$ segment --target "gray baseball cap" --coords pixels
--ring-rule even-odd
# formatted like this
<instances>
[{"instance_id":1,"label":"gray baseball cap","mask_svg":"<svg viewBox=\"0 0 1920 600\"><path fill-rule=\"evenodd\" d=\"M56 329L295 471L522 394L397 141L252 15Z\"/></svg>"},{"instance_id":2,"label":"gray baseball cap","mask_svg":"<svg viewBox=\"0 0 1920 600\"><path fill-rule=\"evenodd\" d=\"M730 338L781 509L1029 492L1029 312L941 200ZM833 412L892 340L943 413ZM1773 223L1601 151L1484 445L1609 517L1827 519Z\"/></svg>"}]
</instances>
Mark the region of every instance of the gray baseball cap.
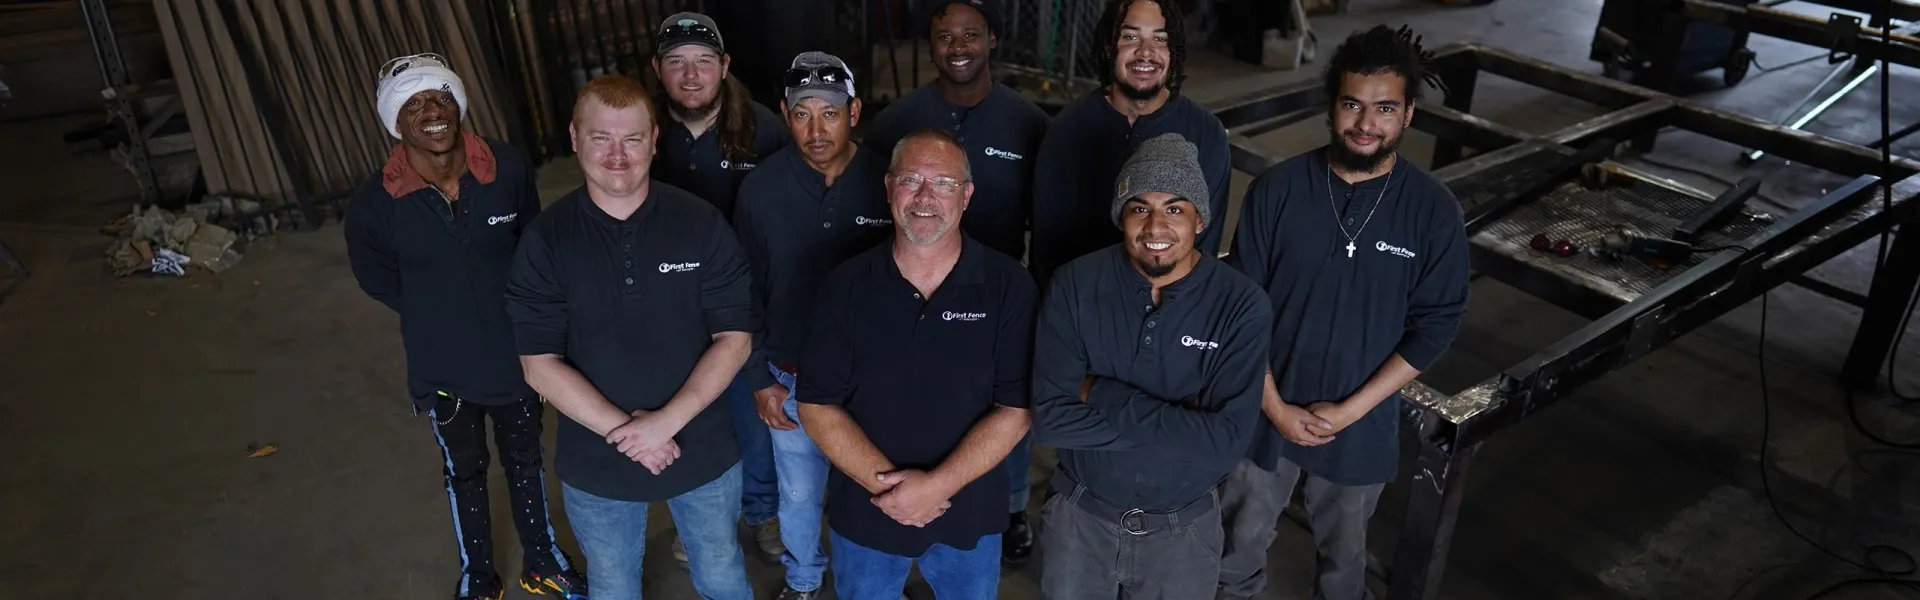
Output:
<instances>
[{"instance_id":1,"label":"gray baseball cap","mask_svg":"<svg viewBox=\"0 0 1920 600\"><path fill-rule=\"evenodd\" d=\"M819 98L836 107L847 106L857 95L852 73L842 59L823 52L811 51L797 55L784 79L786 103L789 108L808 98Z\"/></svg>"},{"instance_id":2,"label":"gray baseball cap","mask_svg":"<svg viewBox=\"0 0 1920 600\"><path fill-rule=\"evenodd\" d=\"M674 48L684 45L696 44L708 47L721 54L725 54L724 41L717 26L711 18L705 15L693 12L681 12L671 16L662 22L657 35L657 53L662 56Z\"/></svg>"}]
</instances>

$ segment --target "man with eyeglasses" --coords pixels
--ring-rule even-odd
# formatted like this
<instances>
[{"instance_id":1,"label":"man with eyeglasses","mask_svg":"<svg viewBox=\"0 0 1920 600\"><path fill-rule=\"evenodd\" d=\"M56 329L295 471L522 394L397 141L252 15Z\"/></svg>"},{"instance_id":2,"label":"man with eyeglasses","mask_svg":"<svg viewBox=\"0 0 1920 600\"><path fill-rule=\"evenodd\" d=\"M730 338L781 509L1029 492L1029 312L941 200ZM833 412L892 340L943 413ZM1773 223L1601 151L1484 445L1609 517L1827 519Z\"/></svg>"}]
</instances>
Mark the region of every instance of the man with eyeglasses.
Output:
<instances>
[{"instance_id":1,"label":"man with eyeglasses","mask_svg":"<svg viewBox=\"0 0 1920 600\"><path fill-rule=\"evenodd\" d=\"M730 220L740 184L757 164L787 144L787 130L771 110L752 100L744 86L729 73L731 62L719 30L708 16L684 11L669 17L662 23L653 67L666 93L655 102L668 108L660 128L659 146L651 165L654 180L687 190L711 203ZM757 417L745 378L737 379L721 396L728 407L742 456L742 516L764 558L776 561L785 551L780 538L776 513L779 502L769 431ZM675 559L684 565L688 561L683 542L676 533L673 548ZM757 373L763 366L750 365Z\"/></svg>"},{"instance_id":2,"label":"man with eyeglasses","mask_svg":"<svg viewBox=\"0 0 1920 600\"><path fill-rule=\"evenodd\" d=\"M941 0L927 5L929 51L939 78L901 97L876 117L865 138L877 152L888 154L902 137L919 128L937 127L951 132L967 153L976 191L960 225L970 237L1017 260L1026 257L1028 216L1031 210L1033 171L1050 118L1036 105L1008 86L994 82L989 64L996 45L1001 6L994 0ZM1002 559L1018 567L1030 558L1033 540L1027 517L1031 440L1023 439L1008 457L1003 469L1010 482Z\"/></svg>"},{"instance_id":3,"label":"man with eyeglasses","mask_svg":"<svg viewBox=\"0 0 1920 600\"><path fill-rule=\"evenodd\" d=\"M915 562L938 597L944 600L993 600L998 592L1002 504L1009 481L999 475L999 465L1029 427L1026 406L1032 316L1038 291L1021 264L958 230L975 188L963 145L943 128L928 128L909 135L894 149L888 181L895 232L892 243L868 250L836 268L823 283L801 366L806 375L796 393L808 432L837 469L831 478L828 505L836 594L845 600L892 600L899 597Z\"/></svg>"},{"instance_id":4,"label":"man with eyeglasses","mask_svg":"<svg viewBox=\"0 0 1920 600\"><path fill-rule=\"evenodd\" d=\"M848 258L883 242L893 233L894 219L888 208L884 187L885 159L852 141L851 132L860 120L861 103L851 74L842 59L818 51L797 55L783 79L786 96L781 106L794 142L764 161L742 182L733 222L752 267L754 295L764 317L748 364L765 366L741 372L750 380L759 417L771 428L781 501L778 511L787 577L778 600L811 600L817 597L828 562L820 547L823 496L830 466L801 423L793 390L801 376L806 336L819 284L830 270Z\"/></svg>"},{"instance_id":5,"label":"man with eyeglasses","mask_svg":"<svg viewBox=\"0 0 1920 600\"><path fill-rule=\"evenodd\" d=\"M1042 146L1036 170L1032 216L1033 246L1029 264L1044 286L1056 268L1084 254L1122 241L1105 217L1109 190L1125 160L1145 141L1167 133L1176 133L1198 147L1199 163L1211 195L1190 200L1206 204L1214 215L1225 215L1231 179L1226 131L1220 120L1199 103L1180 93L1186 76L1187 33L1180 4L1166 0L1110 0L1095 31L1106 68L1101 73L1105 86L1070 103L1053 120ZM1218 256L1224 227L1212 227L1192 240L1207 256Z\"/></svg>"},{"instance_id":6,"label":"man with eyeglasses","mask_svg":"<svg viewBox=\"0 0 1920 600\"><path fill-rule=\"evenodd\" d=\"M549 518L541 436L545 406L523 378L503 297L514 248L540 209L532 163L514 146L467 132L461 125L468 102L463 82L439 55L423 54L392 59L380 70L376 105L383 127L397 140L383 168L355 190L344 226L349 262L362 291L399 314L413 410L429 414L438 443L462 571L454 596L464 599L499 599L505 590L494 567L486 422L490 420L524 557L520 585L532 593L584 598L587 584L555 541Z\"/></svg>"}]
</instances>

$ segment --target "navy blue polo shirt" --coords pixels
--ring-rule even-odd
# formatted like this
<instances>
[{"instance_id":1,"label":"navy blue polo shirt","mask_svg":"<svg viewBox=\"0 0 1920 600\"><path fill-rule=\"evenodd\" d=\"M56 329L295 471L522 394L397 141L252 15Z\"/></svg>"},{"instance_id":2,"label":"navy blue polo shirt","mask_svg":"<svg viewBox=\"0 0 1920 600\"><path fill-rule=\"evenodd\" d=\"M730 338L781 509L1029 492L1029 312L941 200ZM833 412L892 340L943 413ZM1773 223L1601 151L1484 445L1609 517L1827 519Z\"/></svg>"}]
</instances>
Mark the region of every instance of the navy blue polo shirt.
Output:
<instances>
[{"instance_id":1,"label":"navy blue polo shirt","mask_svg":"<svg viewBox=\"0 0 1920 600\"><path fill-rule=\"evenodd\" d=\"M923 295L901 274L889 243L872 248L839 266L824 280L802 362L797 401L842 407L871 442L896 468L934 471L953 454L976 423L1000 406L1026 409L1032 323L1038 289L1020 263L968 237L955 266L930 298ZM899 556L919 556L935 543L969 551L981 537L1005 531L1009 480L995 470L970 482L951 498L952 508L924 528L901 525L872 503L868 490L837 469L831 473L827 504L828 521L836 533L862 546Z\"/></svg>"},{"instance_id":2,"label":"navy blue polo shirt","mask_svg":"<svg viewBox=\"0 0 1920 600\"><path fill-rule=\"evenodd\" d=\"M1062 110L1051 123L1041 148L1034 181L1032 216L1032 254L1027 263L1044 282L1056 268L1082 255L1121 241L1121 235L1111 216L1115 184L1122 166L1142 142L1165 133L1177 133L1196 146L1211 198L1207 200L1211 213L1211 224L1195 241L1209 256L1217 256L1221 243L1231 175L1226 131L1220 120L1198 103L1182 95L1175 94L1157 111L1140 117L1132 124L1108 103L1105 87L1078 98Z\"/></svg>"},{"instance_id":3,"label":"navy blue polo shirt","mask_svg":"<svg viewBox=\"0 0 1920 600\"><path fill-rule=\"evenodd\" d=\"M681 188L711 203L730 219L733 211L737 191L745 177L761 162L789 142L789 134L785 123L769 109L757 102L749 102L754 114L754 137L750 155L742 157L728 157L721 149L720 141L725 131L724 119L719 119L697 138L683 123L670 117L662 120L661 135L650 173L654 179ZM670 98L662 96L656 102L671 102Z\"/></svg>"},{"instance_id":4,"label":"navy blue polo shirt","mask_svg":"<svg viewBox=\"0 0 1920 600\"><path fill-rule=\"evenodd\" d=\"M935 126L949 130L964 147L976 188L963 217L962 228L982 243L1017 260L1025 256L1027 221L1031 211L1033 171L1049 120L1045 112L1006 85L995 83L990 94L976 106L964 107L948 101L935 81L902 96L877 116L864 137L877 154L890 157L898 141L914 131Z\"/></svg>"},{"instance_id":5,"label":"navy blue polo shirt","mask_svg":"<svg viewBox=\"0 0 1920 600\"><path fill-rule=\"evenodd\" d=\"M453 202L410 170L403 151L395 148L386 167L356 188L343 223L349 263L362 291L399 314L410 395L417 410L431 410L439 392L484 405L500 405L535 396L522 375L507 314L501 302L513 253L528 223L541 212L531 162L514 146L468 134L469 171L460 178L459 199Z\"/></svg>"},{"instance_id":6,"label":"navy blue polo shirt","mask_svg":"<svg viewBox=\"0 0 1920 600\"><path fill-rule=\"evenodd\" d=\"M679 392L717 333L755 329L748 269L726 220L710 205L679 188L653 181L646 201L623 221L597 207L584 186L553 203L529 228L514 260L505 300L520 355L557 354L578 370L606 399L624 411L661 409ZM663 501L680 495L716 479L740 459L725 402L714 401L673 436L682 456L657 476L573 419L560 419L556 439L556 473L564 483L599 497L635 502Z\"/></svg>"},{"instance_id":7,"label":"navy blue polo shirt","mask_svg":"<svg viewBox=\"0 0 1920 600\"><path fill-rule=\"evenodd\" d=\"M1136 270L1122 247L1116 244L1067 263L1051 281L1035 334L1033 397L1036 442L1057 447L1060 468L1107 504L1158 513L1180 509L1204 497L1237 466L1256 430L1266 427L1260 413L1272 315L1265 297L1254 283L1215 258L1203 257L1191 273L1162 289L1160 303L1153 303L1150 282ZM1096 377L1085 402L1078 397L1084 376Z\"/></svg>"},{"instance_id":8,"label":"navy blue polo shirt","mask_svg":"<svg viewBox=\"0 0 1920 600\"><path fill-rule=\"evenodd\" d=\"M821 279L843 261L892 237L893 223L884 181L888 161L863 146L856 146L854 157L830 188L823 174L808 165L797 146L788 145L766 160L744 180L738 198L733 224L751 267L755 303L763 315L762 330L755 338L754 352L741 376L751 390L763 389L776 383L767 369L755 367L768 362L796 369Z\"/></svg>"},{"instance_id":9,"label":"navy blue polo shirt","mask_svg":"<svg viewBox=\"0 0 1920 600\"><path fill-rule=\"evenodd\" d=\"M1416 369L1427 370L1453 342L1468 299L1470 265L1461 207L1448 188L1417 165L1399 158L1389 175L1351 185L1330 173L1324 147L1282 162L1256 178L1248 189L1229 261L1267 291L1273 310L1271 369L1283 401L1302 406L1324 401L1339 402L1358 389L1396 352ZM1398 412L1401 400L1397 393L1321 446L1305 447L1287 441L1273 427L1264 427L1248 457L1269 470L1283 457L1308 472L1340 485L1368 485L1393 481L1398 471ZM1356 234L1354 256L1348 259L1346 234Z\"/></svg>"}]
</instances>

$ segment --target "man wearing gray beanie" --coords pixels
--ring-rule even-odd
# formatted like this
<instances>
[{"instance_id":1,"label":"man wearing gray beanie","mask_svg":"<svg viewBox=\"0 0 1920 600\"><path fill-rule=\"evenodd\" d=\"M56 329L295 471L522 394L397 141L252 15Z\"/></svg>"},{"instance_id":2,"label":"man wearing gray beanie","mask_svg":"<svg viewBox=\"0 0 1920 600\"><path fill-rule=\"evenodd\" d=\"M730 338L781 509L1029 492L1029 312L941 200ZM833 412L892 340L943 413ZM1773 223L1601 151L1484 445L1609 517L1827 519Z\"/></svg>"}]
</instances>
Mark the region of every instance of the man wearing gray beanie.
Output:
<instances>
[{"instance_id":1,"label":"man wearing gray beanie","mask_svg":"<svg viewBox=\"0 0 1920 600\"><path fill-rule=\"evenodd\" d=\"M401 334L413 411L429 415L441 456L462 573L453 596L462 599L499 599L504 590L494 565L488 483L487 422L490 418L523 555L522 589L569 599L586 595L586 582L556 543L550 523L541 437L545 405L523 377L503 296L514 249L525 227L540 211L531 162L514 146L463 130L468 95L459 77L439 55L421 54L392 59L380 69L375 102L382 128L397 140L384 166L355 191L343 223L350 266L363 292L401 315Z\"/></svg>"},{"instance_id":2,"label":"man wearing gray beanie","mask_svg":"<svg viewBox=\"0 0 1920 600\"><path fill-rule=\"evenodd\" d=\"M1210 192L1194 144L1173 132L1147 140L1125 161L1113 186L1112 218L1122 241L1066 263L1052 277L1036 329L1032 407L1036 442L1058 448L1059 466L1051 482L1053 496L1041 510L1042 596L1048 598L1112 598L1124 591L1133 597L1190 597L1215 585L1224 535L1216 487L1234 470L1258 427L1272 316L1266 296L1253 281L1196 247L1195 241L1211 224Z\"/></svg>"}]
</instances>

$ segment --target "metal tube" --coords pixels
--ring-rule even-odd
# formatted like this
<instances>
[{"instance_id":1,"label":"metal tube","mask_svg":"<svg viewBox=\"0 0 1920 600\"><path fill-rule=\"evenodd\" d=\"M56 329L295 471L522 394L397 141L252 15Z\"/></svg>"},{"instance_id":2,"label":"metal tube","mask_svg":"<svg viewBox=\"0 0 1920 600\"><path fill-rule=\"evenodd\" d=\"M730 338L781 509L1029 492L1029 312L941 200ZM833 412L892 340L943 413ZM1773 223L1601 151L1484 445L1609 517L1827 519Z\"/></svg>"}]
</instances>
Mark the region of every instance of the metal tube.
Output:
<instances>
[{"instance_id":1,"label":"metal tube","mask_svg":"<svg viewBox=\"0 0 1920 600\"><path fill-rule=\"evenodd\" d=\"M1864 69L1844 86L1817 105L1807 113L1787 126L1789 130L1799 130L1850 93L1881 69L1880 63L1873 63ZM1766 153L1761 150L1753 150L1744 155L1744 160L1748 165L1756 162Z\"/></svg>"}]
</instances>

